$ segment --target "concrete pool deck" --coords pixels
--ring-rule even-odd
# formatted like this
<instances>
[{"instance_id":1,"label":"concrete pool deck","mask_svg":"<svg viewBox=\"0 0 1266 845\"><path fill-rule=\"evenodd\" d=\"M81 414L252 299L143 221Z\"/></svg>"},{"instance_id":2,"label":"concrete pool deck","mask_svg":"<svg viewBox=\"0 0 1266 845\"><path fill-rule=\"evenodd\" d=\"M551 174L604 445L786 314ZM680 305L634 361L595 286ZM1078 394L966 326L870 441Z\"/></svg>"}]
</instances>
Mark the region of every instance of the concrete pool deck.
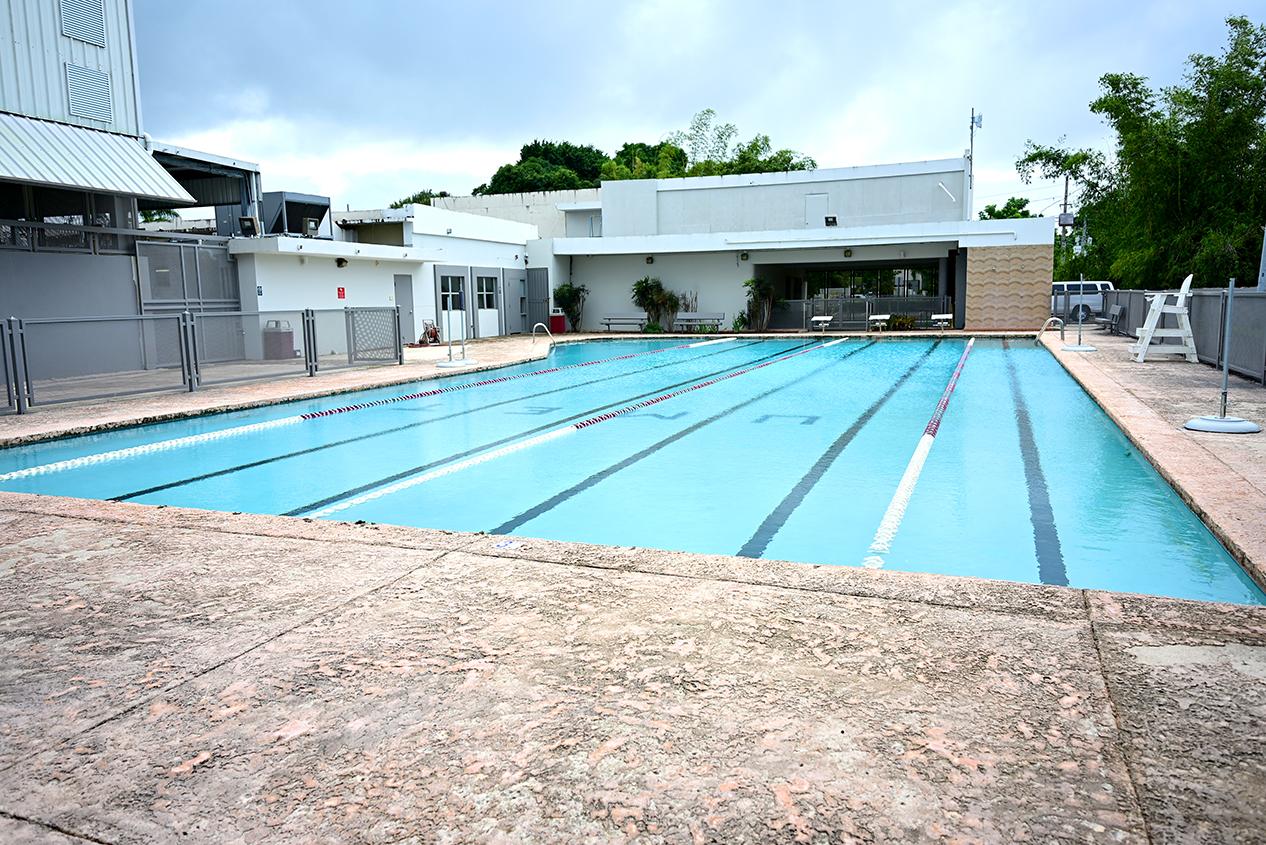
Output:
<instances>
[{"instance_id":1,"label":"concrete pool deck","mask_svg":"<svg viewBox=\"0 0 1266 845\"><path fill-rule=\"evenodd\" d=\"M376 526L0 493L0 842L34 842L897 841L1255 842L1266 827L1266 610L1053 587ZM1116 408L1135 436L1209 514L1220 504L1189 478L1203 470L1174 461L1195 449L1186 438L1166 444L1136 420L1184 413L1177 391L1205 391L1215 371L1200 365L1127 365L1105 338L1102 354L1065 363L1085 385L1139 403ZM4 437L45 436L58 424L93 426L92 414L67 406L4 420ZM191 396L212 402L263 401L319 379L217 389ZM1253 489L1254 444L1196 443ZM136 414L189 412L181 395L128 400ZM1235 522L1236 537L1252 551L1251 531ZM1227 516L1253 519L1227 501ZM1176 367L1170 394L1161 371Z\"/></svg>"}]
</instances>

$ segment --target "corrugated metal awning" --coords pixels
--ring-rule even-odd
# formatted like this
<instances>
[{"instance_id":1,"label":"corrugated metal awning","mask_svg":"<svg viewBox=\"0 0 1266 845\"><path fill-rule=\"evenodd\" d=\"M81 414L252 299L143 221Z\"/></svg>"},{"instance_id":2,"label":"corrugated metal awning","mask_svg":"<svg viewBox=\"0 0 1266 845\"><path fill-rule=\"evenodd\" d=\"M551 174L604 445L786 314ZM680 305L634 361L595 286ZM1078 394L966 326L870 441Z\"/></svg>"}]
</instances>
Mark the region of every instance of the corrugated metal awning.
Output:
<instances>
[{"instance_id":1,"label":"corrugated metal awning","mask_svg":"<svg viewBox=\"0 0 1266 845\"><path fill-rule=\"evenodd\" d=\"M177 205L193 205L196 201L146 150L140 141L132 137L0 112L0 179L55 187L125 195L168 201Z\"/></svg>"}]
</instances>

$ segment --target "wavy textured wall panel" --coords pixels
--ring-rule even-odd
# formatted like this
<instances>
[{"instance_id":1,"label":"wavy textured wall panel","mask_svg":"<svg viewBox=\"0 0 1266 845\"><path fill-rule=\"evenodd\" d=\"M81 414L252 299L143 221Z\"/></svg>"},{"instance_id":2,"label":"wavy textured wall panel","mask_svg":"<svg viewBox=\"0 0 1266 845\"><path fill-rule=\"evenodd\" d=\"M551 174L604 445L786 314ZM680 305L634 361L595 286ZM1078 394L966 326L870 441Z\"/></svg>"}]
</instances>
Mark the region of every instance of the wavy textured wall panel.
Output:
<instances>
[{"instance_id":1,"label":"wavy textured wall panel","mask_svg":"<svg viewBox=\"0 0 1266 845\"><path fill-rule=\"evenodd\" d=\"M965 327L969 330L1020 330L1035 331L1050 314L1050 294L1053 270L1053 245L1030 245L1009 247L973 247L968 250L967 261Z\"/></svg>"}]
</instances>

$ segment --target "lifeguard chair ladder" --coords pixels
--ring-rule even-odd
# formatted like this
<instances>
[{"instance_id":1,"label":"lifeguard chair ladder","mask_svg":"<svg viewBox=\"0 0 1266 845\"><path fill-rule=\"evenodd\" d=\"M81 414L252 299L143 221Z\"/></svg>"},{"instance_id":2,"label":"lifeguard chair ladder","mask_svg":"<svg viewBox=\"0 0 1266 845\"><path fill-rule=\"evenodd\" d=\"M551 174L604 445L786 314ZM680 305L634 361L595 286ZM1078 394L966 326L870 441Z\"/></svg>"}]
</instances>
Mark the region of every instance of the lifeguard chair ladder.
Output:
<instances>
[{"instance_id":1,"label":"lifeguard chair ladder","mask_svg":"<svg viewBox=\"0 0 1266 845\"><path fill-rule=\"evenodd\" d=\"M1148 313L1138 335L1138 340L1130 349L1136 362L1144 363L1148 354L1181 355L1190 363L1198 361L1189 315L1188 302L1193 275L1187 275L1177 293L1161 292L1149 296L1150 302ZM1172 314L1176 316L1177 328L1159 328L1165 314ZM1180 344L1159 344L1152 347L1153 339L1179 338Z\"/></svg>"}]
</instances>

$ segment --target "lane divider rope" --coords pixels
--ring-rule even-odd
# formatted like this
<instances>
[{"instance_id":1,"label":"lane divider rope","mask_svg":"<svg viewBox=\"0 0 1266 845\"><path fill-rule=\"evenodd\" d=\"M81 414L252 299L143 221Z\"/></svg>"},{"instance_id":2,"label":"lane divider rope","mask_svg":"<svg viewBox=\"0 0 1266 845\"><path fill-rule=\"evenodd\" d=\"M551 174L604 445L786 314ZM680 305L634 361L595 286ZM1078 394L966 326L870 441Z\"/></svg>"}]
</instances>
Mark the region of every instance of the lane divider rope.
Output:
<instances>
[{"instance_id":1,"label":"lane divider rope","mask_svg":"<svg viewBox=\"0 0 1266 845\"><path fill-rule=\"evenodd\" d=\"M315 419L353 411L376 407L397 402L414 400L542 375L618 361L675 350L689 348L700 344L681 344L668 347L590 361L481 380L476 382L442 387L414 393L298 415L303 420Z\"/></svg>"},{"instance_id":2,"label":"lane divider rope","mask_svg":"<svg viewBox=\"0 0 1266 845\"><path fill-rule=\"evenodd\" d=\"M333 415L507 382L530 377L586 367L696 346L702 344L680 344L667 347L478 381L471 383L449 386L330 409L291 416L263 422L231 427L225 429L113 450L59 461L0 474L1 482L74 469L106 462L155 453L278 428Z\"/></svg>"},{"instance_id":3,"label":"lane divider rope","mask_svg":"<svg viewBox=\"0 0 1266 845\"><path fill-rule=\"evenodd\" d=\"M882 519L869 548L870 554L862 561L865 567L875 569L884 566L883 555L888 553L901 523L928 456L953 393L975 341L974 337L969 340L954 370L920 439Z\"/></svg>"},{"instance_id":4,"label":"lane divider rope","mask_svg":"<svg viewBox=\"0 0 1266 845\"><path fill-rule=\"evenodd\" d=\"M346 499L310 513L308 517L321 518L411 488L508 455L541 445L609 420L736 377L824 348L844 342L847 338L813 346L683 388L623 407L614 411L591 417L497 449Z\"/></svg>"},{"instance_id":5,"label":"lane divider rope","mask_svg":"<svg viewBox=\"0 0 1266 845\"><path fill-rule=\"evenodd\" d=\"M159 452L213 441L230 437L278 428L302 422L302 416L292 416L275 420L214 431L78 457L0 474L0 482L78 468L103 462Z\"/></svg>"}]
</instances>

